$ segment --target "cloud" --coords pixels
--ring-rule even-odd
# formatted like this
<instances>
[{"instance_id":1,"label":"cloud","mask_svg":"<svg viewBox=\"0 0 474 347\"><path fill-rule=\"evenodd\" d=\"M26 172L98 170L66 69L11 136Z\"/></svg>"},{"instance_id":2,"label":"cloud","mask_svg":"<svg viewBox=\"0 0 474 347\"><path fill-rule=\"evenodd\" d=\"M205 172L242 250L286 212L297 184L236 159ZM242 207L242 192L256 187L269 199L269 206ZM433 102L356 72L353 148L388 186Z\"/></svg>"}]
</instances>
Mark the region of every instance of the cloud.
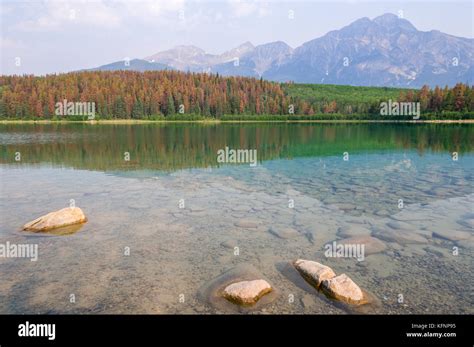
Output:
<instances>
[{"instance_id":1,"label":"cloud","mask_svg":"<svg viewBox=\"0 0 474 347\"><path fill-rule=\"evenodd\" d=\"M18 22L14 27L15 30L28 31L46 31L57 30L65 26L77 24L82 25L106 27L115 27L120 24L120 18L111 8L101 1L96 1L78 0L69 2L65 1L48 0L38 3L29 3L30 11L34 9L34 12L29 12L29 18ZM20 13L24 8L15 8Z\"/></svg>"},{"instance_id":2,"label":"cloud","mask_svg":"<svg viewBox=\"0 0 474 347\"><path fill-rule=\"evenodd\" d=\"M41 2L35 2L29 3L27 7L17 4L10 5L10 9L14 10L20 19L13 27L14 30L26 31L30 32L39 31L48 31L59 30L69 25L87 25L88 27L115 28L123 24L127 19L134 18L138 18L143 21L155 21L164 14L175 11L177 14L179 9L184 8L185 0L76 0L72 1L50 0L45 0ZM29 12L29 16L25 14Z\"/></svg>"},{"instance_id":3,"label":"cloud","mask_svg":"<svg viewBox=\"0 0 474 347\"><path fill-rule=\"evenodd\" d=\"M23 49L27 47L22 41L19 41L5 37L1 37L0 40L0 48L3 50L10 50L8 51L14 50Z\"/></svg>"},{"instance_id":4,"label":"cloud","mask_svg":"<svg viewBox=\"0 0 474 347\"><path fill-rule=\"evenodd\" d=\"M232 12L235 17L244 17L253 15L257 15L258 17L262 17L267 15L270 13L268 1L250 0L230 0L229 3Z\"/></svg>"}]
</instances>

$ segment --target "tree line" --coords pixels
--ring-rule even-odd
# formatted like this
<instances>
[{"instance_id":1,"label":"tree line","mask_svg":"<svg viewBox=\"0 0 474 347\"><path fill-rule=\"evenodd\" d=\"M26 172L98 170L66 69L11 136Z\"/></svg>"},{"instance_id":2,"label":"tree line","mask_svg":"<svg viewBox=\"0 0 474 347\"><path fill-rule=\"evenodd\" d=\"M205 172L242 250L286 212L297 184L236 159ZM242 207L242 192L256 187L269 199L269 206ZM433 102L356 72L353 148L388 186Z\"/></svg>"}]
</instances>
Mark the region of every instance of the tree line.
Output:
<instances>
[{"instance_id":1,"label":"tree line","mask_svg":"<svg viewBox=\"0 0 474 347\"><path fill-rule=\"evenodd\" d=\"M474 86L460 83L451 88L447 87L430 89L427 85L418 90L389 88L311 85L272 82L254 78L242 77L224 77L217 74L196 73L173 71L149 71L145 72L125 71L86 71L42 76L25 75L21 76L0 76L0 117L6 119L58 119L57 104L66 100L70 102L84 102L95 103L95 113L102 119L152 119L156 117L168 117L182 114L218 118L230 115L302 115L339 114L352 115L356 114L373 115L379 114L380 103L389 98L404 102L420 102L422 112L438 114L444 112L468 113L474 111Z\"/></svg>"}]
</instances>

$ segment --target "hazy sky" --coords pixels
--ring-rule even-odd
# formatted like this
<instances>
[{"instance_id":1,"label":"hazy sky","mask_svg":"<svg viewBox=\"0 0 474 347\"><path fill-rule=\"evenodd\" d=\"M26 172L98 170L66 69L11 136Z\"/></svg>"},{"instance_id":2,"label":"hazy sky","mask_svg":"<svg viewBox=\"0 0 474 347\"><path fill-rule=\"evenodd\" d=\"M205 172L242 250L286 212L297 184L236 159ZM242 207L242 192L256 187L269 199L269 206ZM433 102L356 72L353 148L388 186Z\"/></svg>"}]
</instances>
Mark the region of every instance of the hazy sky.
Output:
<instances>
[{"instance_id":1,"label":"hazy sky","mask_svg":"<svg viewBox=\"0 0 474 347\"><path fill-rule=\"evenodd\" d=\"M46 73L63 72L94 67L127 58L141 58L178 45L195 45L211 53L221 53L249 40L255 45L278 40L284 41L293 47L323 35L331 30L338 29L361 17L373 18L387 12L397 14L402 11L403 16L420 30L427 31L435 29L457 36L473 38L473 1L396 1L392 2L370 1L288 1L276 0L264 1L206 0L76 0L72 1L18 0L0 0L1 37L0 44L1 55L0 74Z\"/></svg>"}]
</instances>

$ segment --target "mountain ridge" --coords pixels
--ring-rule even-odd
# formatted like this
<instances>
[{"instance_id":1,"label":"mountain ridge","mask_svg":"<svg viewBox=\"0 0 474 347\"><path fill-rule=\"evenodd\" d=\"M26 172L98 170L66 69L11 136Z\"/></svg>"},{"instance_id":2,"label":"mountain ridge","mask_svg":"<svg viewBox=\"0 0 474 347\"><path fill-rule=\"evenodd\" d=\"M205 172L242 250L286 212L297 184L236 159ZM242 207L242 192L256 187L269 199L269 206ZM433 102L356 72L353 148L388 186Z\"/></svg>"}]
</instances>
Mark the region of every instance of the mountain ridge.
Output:
<instances>
[{"instance_id":1,"label":"mountain ridge","mask_svg":"<svg viewBox=\"0 0 474 347\"><path fill-rule=\"evenodd\" d=\"M283 41L275 41L255 46L249 41L221 54L210 54L198 47L191 45L180 45L168 50L158 52L142 59L135 59L134 64L139 72L145 69L174 69L184 71L217 73L227 76L241 76L261 78L279 82L293 81L299 83L332 84L362 86L403 87L420 87L425 84L432 86L437 85L453 85L458 82L471 83L474 74L474 39L459 37L443 33L437 30L420 31L406 19L388 13L371 19L365 16L339 29L330 31L323 36L310 40L295 48L291 47ZM112 69L115 63L120 69L120 61L95 68L94 70Z\"/></svg>"}]
</instances>

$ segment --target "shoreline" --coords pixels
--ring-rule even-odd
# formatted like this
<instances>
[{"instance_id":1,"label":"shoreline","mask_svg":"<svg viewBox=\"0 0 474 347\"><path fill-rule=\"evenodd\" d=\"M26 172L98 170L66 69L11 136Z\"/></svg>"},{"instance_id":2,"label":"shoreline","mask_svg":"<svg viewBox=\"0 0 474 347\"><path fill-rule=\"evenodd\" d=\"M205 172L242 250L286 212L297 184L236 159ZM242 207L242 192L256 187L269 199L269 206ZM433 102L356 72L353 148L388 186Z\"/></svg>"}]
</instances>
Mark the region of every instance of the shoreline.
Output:
<instances>
[{"instance_id":1,"label":"shoreline","mask_svg":"<svg viewBox=\"0 0 474 347\"><path fill-rule=\"evenodd\" d=\"M81 121L65 120L0 120L0 124L86 124L95 125L108 124L112 125L147 124L157 123L155 124L190 123L206 124L237 123L383 123L394 124L398 123L409 124L474 124L474 119L454 120L343 120L345 119L339 120L226 120L212 119L190 120L141 120L117 119L115 120L85 120Z\"/></svg>"}]
</instances>

